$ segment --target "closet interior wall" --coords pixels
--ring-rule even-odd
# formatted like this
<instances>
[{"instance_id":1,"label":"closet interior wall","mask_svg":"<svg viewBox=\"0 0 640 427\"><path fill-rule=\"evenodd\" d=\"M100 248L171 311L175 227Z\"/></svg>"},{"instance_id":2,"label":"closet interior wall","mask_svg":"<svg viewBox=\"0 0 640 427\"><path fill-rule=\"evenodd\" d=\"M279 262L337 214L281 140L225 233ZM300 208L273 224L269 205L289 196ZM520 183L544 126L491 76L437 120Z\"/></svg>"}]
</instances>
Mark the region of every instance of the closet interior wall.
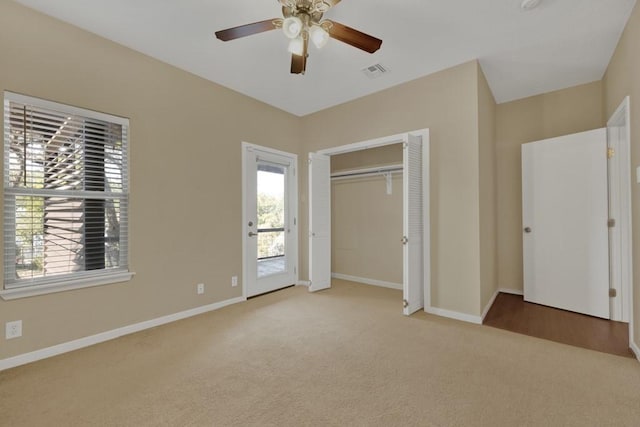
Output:
<instances>
[{"instance_id":1,"label":"closet interior wall","mask_svg":"<svg viewBox=\"0 0 640 427\"><path fill-rule=\"evenodd\" d=\"M332 273L337 277L360 278L364 283L373 282L401 289L403 278L402 225L403 202L402 185L403 181L402 170L391 173L391 194L388 194L387 178L382 174L369 174L344 178L332 179ZM364 170L392 165L401 165L403 161L402 144L394 144L386 146L331 156L331 171L333 175L351 171Z\"/></svg>"}]
</instances>

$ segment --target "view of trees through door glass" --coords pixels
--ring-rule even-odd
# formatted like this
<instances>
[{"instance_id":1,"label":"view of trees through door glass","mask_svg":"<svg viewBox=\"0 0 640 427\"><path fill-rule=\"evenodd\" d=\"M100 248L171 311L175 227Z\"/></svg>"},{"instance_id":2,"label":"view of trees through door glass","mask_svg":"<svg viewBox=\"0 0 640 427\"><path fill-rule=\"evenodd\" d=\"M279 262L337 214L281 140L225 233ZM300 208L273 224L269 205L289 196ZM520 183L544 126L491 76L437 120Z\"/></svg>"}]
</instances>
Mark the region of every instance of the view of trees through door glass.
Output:
<instances>
[{"instance_id":1,"label":"view of trees through door glass","mask_svg":"<svg viewBox=\"0 0 640 427\"><path fill-rule=\"evenodd\" d=\"M285 257L285 196L286 168L283 166L264 163L259 163L257 177L257 196L258 266L258 277L284 272L286 268Z\"/></svg>"}]
</instances>

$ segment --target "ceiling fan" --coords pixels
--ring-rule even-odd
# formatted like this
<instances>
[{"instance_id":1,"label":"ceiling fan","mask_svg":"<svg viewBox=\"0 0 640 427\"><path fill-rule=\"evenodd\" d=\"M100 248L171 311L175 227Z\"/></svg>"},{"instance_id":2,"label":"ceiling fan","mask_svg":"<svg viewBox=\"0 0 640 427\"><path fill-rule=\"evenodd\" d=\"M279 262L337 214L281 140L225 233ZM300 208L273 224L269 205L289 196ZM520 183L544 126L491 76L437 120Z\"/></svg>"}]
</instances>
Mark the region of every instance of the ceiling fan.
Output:
<instances>
[{"instance_id":1,"label":"ceiling fan","mask_svg":"<svg viewBox=\"0 0 640 427\"><path fill-rule=\"evenodd\" d=\"M291 74L305 74L308 55L308 44L310 39L317 48L321 48L332 38L353 46L369 53L373 53L381 47L382 40L331 20L322 20L324 13L342 0L278 0L282 7L283 18L278 18L266 20L218 31L214 34L220 41L228 41L271 30L281 28L290 41L288 50L292 53Z\"/></svg>"}]
</instances>

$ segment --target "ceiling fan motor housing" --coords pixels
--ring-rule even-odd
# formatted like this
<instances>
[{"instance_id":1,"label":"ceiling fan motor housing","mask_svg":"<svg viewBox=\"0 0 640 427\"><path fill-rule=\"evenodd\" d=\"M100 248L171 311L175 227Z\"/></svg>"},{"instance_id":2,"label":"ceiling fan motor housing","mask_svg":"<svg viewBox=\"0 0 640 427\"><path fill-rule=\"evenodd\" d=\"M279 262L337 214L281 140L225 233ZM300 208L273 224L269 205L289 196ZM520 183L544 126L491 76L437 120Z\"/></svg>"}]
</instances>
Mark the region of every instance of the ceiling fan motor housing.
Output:
<instances>
[{"instance_id":1,"label":"ceiling fan motor housing","mask_svg":"<svg viewBox=\"0 0 640 427\"><path fill-rule=\"evenodd\" d=\"M327 2L323 1L300 0L296 1L291 1L285 0L282 8L283 16L286 18L293 16L297 17L303 21L305 25L309 26L313 24L319 24L322 18L324 13L330 6Z\"/></svg>"}]
</instances>

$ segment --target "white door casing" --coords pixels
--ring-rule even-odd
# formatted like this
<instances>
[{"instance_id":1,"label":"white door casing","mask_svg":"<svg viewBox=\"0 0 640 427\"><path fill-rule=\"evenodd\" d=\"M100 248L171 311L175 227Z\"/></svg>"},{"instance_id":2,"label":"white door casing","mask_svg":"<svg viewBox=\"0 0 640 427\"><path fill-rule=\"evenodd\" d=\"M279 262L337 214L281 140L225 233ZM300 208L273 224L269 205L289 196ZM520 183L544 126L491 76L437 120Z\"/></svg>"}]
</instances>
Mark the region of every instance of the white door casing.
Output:
<instances>
[{"instance_id":1,"label":"white door casing","mask_svg":"<svg viewBox=\"0 0 640 427\"><path fill-rule=\"evenodd\" d=\"M309 158L309 276L311 284L309 288L310 292L331 288L331 194L330 171L330 156L310 152Z\"/></svg>"},{"instance_id":2,"label":"white door casing","mask_svg":"<svg viewBox=\"0 0 640 427\"><path fill-rule=\"evenodd\" d=\"M242 143L243 171L243 222L242 226L243 234L243 296L249 297L279 289L297 283L298 255L298 233L297 216L298 204L296 171L297 167L297 155L247 143ZM257 216L258 168L260 164L269 164L282 167L285 171L285 205L284 209L285 263L284 270L280 273L268 275L262 277L258 277L258 255L257 234L258 220Z\"/></svg>"},{"instance_id":3,"label":"white door casing","mask_svg":"<svg viewBox=\"0 0 640 427\"><path fill-rule=\"evenodd\" d=\"M607 147L606 128L530 143L522 145L523 237L524 296L526 301L532 302L609 319L609 291L607 177L606 151Z\"/></svg>"},{"instance_id":4,"label":"white door casing","mask_svg":"<svg viewBox=\"0 0 640 427\"><path fill-rule=\"evenodd\" d=\"M622 103L607 123L607 137L608 147L611 151L608 157L609 204L609 218L614 220L614 226L609 228L610 274L610 280L611 288L617 292L616 297L611 298L611 320L627 322L631 325L632 285L633 275L632 271L631 194L630 132L629 96Z\"/></svg>"},{"instance_id":5,"label":"white door casing","mask_svg":"<svg viewBox=\"0 0 640 427\"><path fill-rule=\"evenodd\" d=\"M404 315L410 315L424 307L424 263L423 240L424 232L423 191L423 152L422 137L410 134L404 144L403 153L403 231L403 299Z\"/></svg>"},{"instance_id":6,"label":"white door casing","mask_svg":"<svg viewBox=\"0 0 640 427\"><path fill-rule=\"evenodd\" d=\"M408 238L403 257L403 298L408 302L403 313L410 314L424 307L430 307L430 233L429 210L429 129L415 131L354 143L322 150L316 153L310 153L309 182L309 267L311 283L310 291L329 288L331 281L331 244L330 235L331 231L330 156L400 143L407 145L404 161L405 178L403 182L404 234Z\"/></svg>"}]
</instances>

